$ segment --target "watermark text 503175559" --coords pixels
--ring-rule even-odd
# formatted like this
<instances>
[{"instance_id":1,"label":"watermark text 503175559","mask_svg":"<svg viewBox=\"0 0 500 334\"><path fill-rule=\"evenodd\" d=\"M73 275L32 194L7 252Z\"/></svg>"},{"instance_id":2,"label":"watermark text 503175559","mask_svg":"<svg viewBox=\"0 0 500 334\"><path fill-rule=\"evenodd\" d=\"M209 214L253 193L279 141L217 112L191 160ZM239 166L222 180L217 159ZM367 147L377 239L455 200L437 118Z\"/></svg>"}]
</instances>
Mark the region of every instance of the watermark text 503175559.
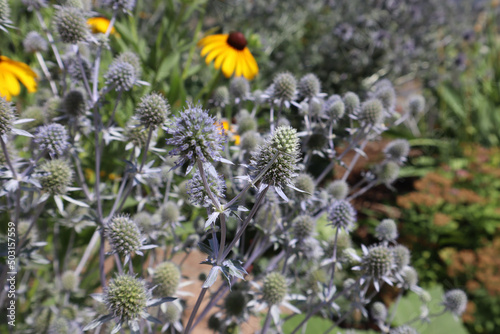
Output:
<instances>
[{"instance_id":1,"label":"watermark text 503175559","mask_svg":"<svg viewBox=\"0 0 500 334\"><path fill-rule=\"evenodd\" d=\"M15 326L16 310L16 274L17 276L16 267L16 230L14 222L9 222L8 225L7 238L8 236L7 262L8 270L7 277L8 291L7 295L8 299L6 314L7 314L7 322L9 326Z\"/></svg>"}]
</instances>

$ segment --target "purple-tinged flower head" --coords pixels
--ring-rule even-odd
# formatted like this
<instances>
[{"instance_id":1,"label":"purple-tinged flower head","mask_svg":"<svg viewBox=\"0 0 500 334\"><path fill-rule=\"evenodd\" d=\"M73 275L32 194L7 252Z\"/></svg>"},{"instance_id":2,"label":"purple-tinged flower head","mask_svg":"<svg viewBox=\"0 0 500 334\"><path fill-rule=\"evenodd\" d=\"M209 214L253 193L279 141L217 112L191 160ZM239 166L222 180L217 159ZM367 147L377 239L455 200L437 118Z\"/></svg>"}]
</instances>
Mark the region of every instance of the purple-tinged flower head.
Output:
<instances>
[{"instance_id":1,"label":"purple-tinged flower head","mask_svg":"<svg viewBox=\"0 0 500 334\"><path fill-rule=\"evenodd\" d=\"M298 93L302 99L311 99L315 97L320 93L321 89L321 83L317 76L312 73L310 73L303 76L300 80L298 84Z\"/></svg>"},{"instance_id":2,"label":"purple-tinged flower head","mask_svg":"<svg viewBox=\"0 0 500 334\"><path fill-rule=\"evenodd\" d=\"M354 29L353 28L350 24L344 22L337 25L337 26L334 30L334 34L344 41L345 42L349 41L352 37L354 33Z\"/></svg>"},{"instance_id":3,"label":"purple-tinged flower head","mask_svg":"<svg viewBox=\"0 0 500 334\"><path fill-rule=\"evenodd\" d=\"M166 130L172 137L167 139L166 143L174 147L168 154L172 156L179 156L179 159L175 163L177 167L182 165L188 161L193 164L198 160L205 162L218 161L222 158L221 154L226 138L222 125L209 115L207 111L203 110L201 106L189 104L180 114Z\"/></svg>"},{"instance_id":4,"label":"purple-tinged flower head","mask_svg":"<svg viewBox=\"0 0 500 334\"><path fill-rule=\"evenodd\" d=\"M344 200L335 200L328 209L328 219L330 220L332 225L336 228L342 228L346 230L350 230L356 221L356 211L348 201Z\"/></svg>"},{"instance_id":5,"label":"purple-tinged flower head","mask_svg":"<svg viewBox=\"0 0 500 334\"><path fill-rule=\"evenodd\" d=\"M192 179L188 181L187 186L187 192L189 196L189 200L191 203L205 207L209 207L213 205L211 200L203 184L202 179L198 170L197 170ZM213 194L218 198L223 198L226 188L225 182L222 176L218 176L214 175L207 170L205 170L206 179L210 189Z\"/></svg>"},{"instance_id":6,"label":"purple-tinged flower head","mask_svg":"<svg viewBox=\"0 0 500 334\"><path fill-rule=\"evenodd\" d=\"M277 100L281 102L289 102L293 101L296 97L297 93L297 82L295 78L291 73L287 72L283 72L276 75L273 80L272 88L270 90L272 100Z\"/></svg>"},{"instance_id":7,"label":"purple-tinged flower head","mask_svg":"<svg viewBox=\"0 0 500 334\"><path fill-rule=\"evenodd\" d=\"M35 136L34 140L39 146L41 151L47 150L51 156L62 155L66 150L69 146L69 137L66 128L62 125L57 123L53 123L45 126L40 126L36 135Z\"/></svg>"}]
</instances>

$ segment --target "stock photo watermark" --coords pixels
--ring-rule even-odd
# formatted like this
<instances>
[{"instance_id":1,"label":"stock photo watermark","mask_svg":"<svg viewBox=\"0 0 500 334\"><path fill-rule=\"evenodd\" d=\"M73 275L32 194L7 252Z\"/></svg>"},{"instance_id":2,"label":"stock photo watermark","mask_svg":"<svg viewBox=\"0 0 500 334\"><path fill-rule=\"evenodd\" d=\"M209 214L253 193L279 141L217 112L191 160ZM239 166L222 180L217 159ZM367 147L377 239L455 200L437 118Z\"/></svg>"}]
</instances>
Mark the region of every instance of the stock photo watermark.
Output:
<instances>
[{"instance_id":1,"label":"stock photo watermark","mask_svg":"<svg viewBox=\"0 0 500 334\"><path fill-rule=\"evenodd\" d=\"M7 277L7 295L8 301L6 309L6 313L7 321L8 325L14 327L16 318L16 274L17 276L16 267L16 230L14 222L9 222L8 225L7 238L8 236L7 247L7 264L8 268Z\"/></svg>"}]
</instances>

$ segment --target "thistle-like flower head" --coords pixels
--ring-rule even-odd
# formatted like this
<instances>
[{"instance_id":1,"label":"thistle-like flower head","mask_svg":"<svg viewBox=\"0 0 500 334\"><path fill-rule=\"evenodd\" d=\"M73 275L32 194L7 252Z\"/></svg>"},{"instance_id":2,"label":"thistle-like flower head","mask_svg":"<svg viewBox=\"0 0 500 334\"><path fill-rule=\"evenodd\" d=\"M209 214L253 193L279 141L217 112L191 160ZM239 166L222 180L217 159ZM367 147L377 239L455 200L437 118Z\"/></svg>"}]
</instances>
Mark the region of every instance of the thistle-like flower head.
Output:
<instances>
[{"instance_id":1,"label":"thistle-like flower head","mask_svg":"<svg viewBox=\"0 0 500 334\"><path fill-rule=\"evenodd\" d=\"M42 52L46 51L48 47L47 42L39 33L35 31L30 31L26 36L23 42L23 46L26 52L29 53Z\"/></svg>"},{"instance_id":2,"label":"thistle-like flower head","mask_svg":"<svg viewBox=\"0 0 500 334\"><path fill-rule=\"evenodd\" d=\"M207 207L211 207L213 204L203 184L200 174L198 169L192 179L188 181L187 186L187 193L188 193L190 202L196 205ZM207 170L206 169L205 173L209 187L213 194L218 198L223 198L225 191L226 187L225 182L222 176L218 176L214 175Z\"/></svg>"},{"instance_id":3,"label":"thistle-like flower head","mask_svg":"<svg viewBox=\"0 0 500 334\"><path fill-rule=\"evenodd\" d=\"M350 230L353 226L356 221L356 211L348 201L344 200L335 200L328 209L328 218L331 222L331 224L336 228L342 228L346 230Z\"/></svg>"},{"instance_id":4,"label":"thistle-like flower head","mask_svg":"<svg viewBox=\"0 0 500 334\"><path fill-rule=\"evenodd\" d=\"M73 7L61 6L57 8L55 19L55 24L60 37L63 43L74 44L85 41L90 34L90 31L86 21L80 9Z\"/></svg>"},{"instance_id":5,"label":"thistle-like flower head","mask_svg":"<svg viewBox=\"0 0 500 334\"><path fill-rule=\"evenodd\" d=\"M363 256L362 263L365 273L375 280L378 280L389 275L390 272L394 265L394 258L392 250L388 247L384 245L376 245L369 248L367 253Z\"/></svg>"},{"instance_id":6,"label":"thistle-like flower head","mask_svg":"<svg viewBox=\"0 0 500 334\"><path fill-rule=\"evenodd\" d=\"M154 290L156 294L163 296L171 296L175 294L179 285L181 277L180 271L177 265L170 261L166 261L158 265L155 269L153 277L153 284L157 285L156 289Z\"/></svg>"},{"instance_id":7,"label":"thistle-like flower head","mask_svg":"<svg viewBox=\"0 0 500 334\"><path fill-rule=\"evenodd\" d=\"M217 161L221 159L221 152L223 149L223 145L226 139L222 125L218 124L214 118L208 115L207 111L203 110L200 106L189 105L178 117L175 117L173 124L165 130L173 136L167 140L167 144L174 147L168 154L172 156L179 156L175 166L180 166L189 160L191 165L198 160L205 162Z\"/></svg>"},{"instance_id":8,"label":"thistle-like flower head","mask_svg":"<svg viewBox=\"0 0 500 334\"><path fill-rule=\"evenodd\" d=\"M41 151L47 150L51 156L62 155L66 150L69 146L69 137L66 128L62 125L57 123L53 123L48 125L39 127L34 139L34 140L39 146Z\"/></svg>"},{"instance_id":9,"label":"thistle-like flower head","mask_svg":"<svg viewBox=\"0 0 500 334\"><path fill-rule=\"evenodd\" d=\"M142 313L146 311L148 299L152 296L146 287L145 281L126 274L122 274L117 276L110 281L108 287L105 288L104 300L106 305L111 313L122 320L127 320L136 319L140 317Z\"/></svg>"},{"instance_id":10,"label":"thistle-like flower head","mask_svg":"<svg viewBox=\"0 0 500 334\"><path fill-rule=\"evenodd\" d=\"M272 164L262 178L262 183L282 188L292 183L297 174L295 173L297 160L299 153L299 140L295 129L288 126L281 126L276 129L271 138L266 141L253 155L251 163L256 169L257 173L265 169L272 161Z\"/></svg>"},{"instance_id":11,"label":"thistle-like flower head","mask_svg":"<svg viewBox=\"0 0 500 334\"><path fill-rule=\"evenodd\" d=\"M130 63L116 59L111 63L108 69L104 76L106 86L111 87L120 92L127 91L131 90L137 80L136 71L134 67Z\"/></svg>"},{"instance_id":12,"label":"thistle-like flower head","mask_svg":"<svg viewBox=\"0 0 500 334\"><path fill-rule=\"evenodd\" d=\"M297 90L297 82L295 78L291 73L287 72L283 72L275 76L273 80L272 90L272 100L278 100L283 102L287 101L288 103L296 98Z\"/></svg>"},{"instance_id":13,"label":"thistle-like flower head","mask_svg":"<svg viewBox=\"0 0 500 334\"><path fill-rule=\"evenodd\" d=\"M162 125L166 121L170 108L169 104L164 97L159 94L155 93L151 93L143 97L140 102L136 109L137 116L140 121L146 128L150 127L155 128Z\"/></svg>"},{"instance_id":14,"label":"thistle-like flower head","mask_svg":"<svg viewBox=\"0 0 500 334\"><path fill-rule=\"evenodd\" d=\"M114 252L126 255L140 250L142 246L143 240L141 233L136 223L127 215L118 215L111 219L106 228L106 234L110 241L111 246Z\"/></svg>"},{"instance_id":15,"label":"thistle-like flower head","mask_svg":"<svg viewBox=\"0 0 500 334\"><path fill-rule=\"evenodd\" d=\"M461 316L465 310L467 305L467 296L463 290L457 289L452 290L448 291L444 294L443 303L446 309L446 310L450 312L456 316Z\"/></svg>"},{"instance_id":16,"label":"thistle-like flower head","mask_svg":"<svg viewBox=\"0 0 500 334\"><path fill-rule=\"evenodd\" d=\"M41 171L45 173L40 178L40 182L42 189L47 191L53 195L61 195L66 193L68 187L71 183L73 175L72 169L66 161L61 159L55 159L45 162L41 167Z\"/></svg>"},{"instance_id":17,"label":"thistle-like flower head","mask_svg":"<svg viewBox=\"0 0 500 334\"><path fill-rule=\"evenodd\" d=\"M285 277L281 273L277 272L273 272L269 274L264 278L263 287L263 300L269 304L272 305L280 304L284 299L288 291L288 285Z\"/></svg>"},{"instance_id":18,"label":"thistle-like flower head","mask_svg":"<svg viewBox=\"0 0 500 334\"><path fill-rule=\"evenodd\" d=\"M375 231L375 235L379 240L384 241L394 241L396 240L398 236L398 232L396 224L394 220L390 219L383 219L376 228Z\"/></svg>"}]
</instances>

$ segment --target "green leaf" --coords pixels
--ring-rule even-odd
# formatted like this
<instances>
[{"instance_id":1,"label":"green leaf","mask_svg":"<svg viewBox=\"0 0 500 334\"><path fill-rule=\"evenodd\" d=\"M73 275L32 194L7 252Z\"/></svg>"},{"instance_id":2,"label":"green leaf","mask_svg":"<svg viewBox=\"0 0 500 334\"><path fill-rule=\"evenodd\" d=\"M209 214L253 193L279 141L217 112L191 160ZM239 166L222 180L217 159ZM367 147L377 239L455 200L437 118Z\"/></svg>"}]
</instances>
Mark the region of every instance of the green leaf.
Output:
<instances>
[{"instance_id":1,"label":"green leaf","mask_svg":"<svg viewBox=\"0 0 500 334\"><path fill-rule=\"evenodd\" d=\"M438 317L432 318L430 323L414 322L411 327L415 327L420 334L440 334L444 333L463 334L467 334L467 331L460 320L456 320L450 313L446 313ZM393 325L396 326L402 325L420 315L420 308L422 304L419 297L414 293L410 293L401 299L398 306ZM444 293L442 286L437 285L427 290L430 293L432 300L429 305L430 314L436 313L440 312L443 308L441 304L442 297ZM392 312L393 305L390 312Z\"/></svg>"}]
</instances>

